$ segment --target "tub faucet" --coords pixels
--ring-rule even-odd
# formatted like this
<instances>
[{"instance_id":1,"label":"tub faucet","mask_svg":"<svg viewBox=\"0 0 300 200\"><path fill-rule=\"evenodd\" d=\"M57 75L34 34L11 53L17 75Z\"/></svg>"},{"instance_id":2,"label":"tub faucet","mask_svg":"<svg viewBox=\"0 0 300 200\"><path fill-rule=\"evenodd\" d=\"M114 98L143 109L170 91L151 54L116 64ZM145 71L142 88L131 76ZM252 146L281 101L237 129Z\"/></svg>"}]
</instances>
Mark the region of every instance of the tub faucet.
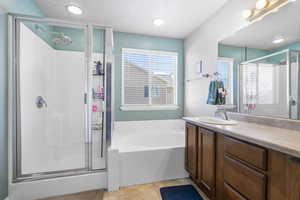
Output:
<instances>
[{"instance_id":1,"label":"tub faucet","mask_svg":"<svg viewBox=\"0 0 300 200\"><path fill-rule=\"evenodd\" d=\"M218 108L215 113L215 115L220 114L218 113L222 113L224 118L224 119L228 121L229 119L227 112L227 109L225 108Z\"/></svg>"}]
</instances>

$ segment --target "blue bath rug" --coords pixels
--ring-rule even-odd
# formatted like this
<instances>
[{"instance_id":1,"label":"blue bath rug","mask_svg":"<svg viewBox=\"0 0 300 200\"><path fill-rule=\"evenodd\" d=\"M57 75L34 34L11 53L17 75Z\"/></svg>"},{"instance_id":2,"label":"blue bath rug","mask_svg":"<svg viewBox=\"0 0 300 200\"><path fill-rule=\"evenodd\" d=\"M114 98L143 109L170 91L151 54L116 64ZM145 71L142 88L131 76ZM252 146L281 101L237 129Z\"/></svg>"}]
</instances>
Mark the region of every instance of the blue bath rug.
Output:
<instances>
[{"instance_id":1,"label":"blue bath rug","mask_svg":"<svg viewBox=\"0 0 300 200\"><path fill-rule=\"evenodd\" d=\"M166 187L160 188L160 192L162 197L162 200L203 200L203 198L202 198L194 187L193 185L184 185L180 186L176 186Z\"/></svg>"}]
</instances>

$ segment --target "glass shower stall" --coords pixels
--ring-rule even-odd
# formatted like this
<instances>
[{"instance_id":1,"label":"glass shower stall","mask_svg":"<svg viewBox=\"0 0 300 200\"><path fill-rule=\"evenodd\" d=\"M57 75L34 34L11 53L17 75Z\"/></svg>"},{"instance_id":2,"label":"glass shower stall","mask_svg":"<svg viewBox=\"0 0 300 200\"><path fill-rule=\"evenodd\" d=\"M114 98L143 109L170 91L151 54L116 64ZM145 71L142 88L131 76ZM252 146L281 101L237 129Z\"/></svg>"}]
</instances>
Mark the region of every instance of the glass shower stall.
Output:
<instances>
[{"instance_id":1,"label":"glass shower stall","mask_svg":"<svg viewBox=\"0 0 300 200\"><path fill-rule=\"evenodd\" d=\"M112 32L111 28L92 25L71 23L58 20L36 18L16 15L10 15L10 22L12 30L10 85L10 126L12 134L12 172L13 182L33 180L89 173L106 169L107 143L111 134L112 113L111 115L112 97Z\"/></svg>"},{"instance_id":2,"label":"glass shower stall","mask_svg":"<svg viewBox=\"0 0 300 200\"><path fill-rule=\"evenodd\" d=\"M300 83L299 79L300 75L299 66L300 51L288 50L285 50L269 54L265 56L244 62L239 65L238 82L238 93L239 91L238 106L239 112L243 113L250 114L291 119L300 119L300 108L298 103L300 98Z\"/></svg>"}]
</instances>

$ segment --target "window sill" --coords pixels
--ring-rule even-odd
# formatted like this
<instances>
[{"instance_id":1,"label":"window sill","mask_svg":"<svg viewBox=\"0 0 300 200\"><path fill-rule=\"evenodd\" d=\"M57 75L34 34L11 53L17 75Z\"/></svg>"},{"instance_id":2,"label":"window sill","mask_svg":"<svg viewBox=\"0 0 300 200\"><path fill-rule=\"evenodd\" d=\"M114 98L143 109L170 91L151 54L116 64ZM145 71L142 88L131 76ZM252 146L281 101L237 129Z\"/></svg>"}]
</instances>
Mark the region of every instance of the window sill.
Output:
<instances>
[{"instance_id":1,"label":"window sill","mask_svg":"<svg viewBox=\"0 0 300 200\"><path fill-rule=\"evenodd\" d=\"M123 111L151 111L168 110L178 110L179 108L179 106L175 105L157 105L153 106L139 105L123 105L119 108Z\"/></svg>"}]
</instances>

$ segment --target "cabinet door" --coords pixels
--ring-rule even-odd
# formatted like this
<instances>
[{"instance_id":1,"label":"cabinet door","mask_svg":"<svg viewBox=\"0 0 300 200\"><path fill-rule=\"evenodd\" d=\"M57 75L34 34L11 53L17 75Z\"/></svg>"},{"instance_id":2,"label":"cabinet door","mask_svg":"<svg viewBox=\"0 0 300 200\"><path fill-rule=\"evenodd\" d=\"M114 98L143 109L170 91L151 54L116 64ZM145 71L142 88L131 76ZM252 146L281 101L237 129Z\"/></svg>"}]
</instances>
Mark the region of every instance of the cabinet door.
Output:
<instances>
[{"instance_id":1,"label":"cabinet door","mask_svg":"<svg viewBox=\"0 0 300 200\"><path fill-rule=\"evenodd\" d=\"M269 188L268 192L269 200L300 200L300 161L298 158L294 158L290 156L275 151L271 151L269 158L269 167L270 165L269 174L270 174L269 181Z\"/></svg>"},{"instance_id":2,"label":"cabinet door","mask_svg":"<svg viewBox=\"0 0 300 200\"><path fill-rule=\"evenodd\" d=\"M189 173L192 178L196 179L197 171L197 127L193 125L189 124L187 124L186 127L186 151L185 156L186 154L185 161L185 165L186 169Z\"/></svg>"},{"instance_id":3,"label":"cabinet door","mask_svg":"<svg viewBox=\"0 0 300 200\"><path fill-rule=\"evenodd\" d=\"M209 197L210 197L214 196L215 192L216 174L216 142L215 133L207 130L201 129L199 129L199 138L201 134L201 141L198 137L198 142L202 144L198 144L198 182L203 186L205 191Z\"/></svg>"},{"instance_id":4,"label":"cabinet door","mask_svg":"<svg viewBox=\"0 0 300 200\"><path fill-rule=\"evenodd\" d=\"M289 157L288 155L287 170L287 200L299 200L300 198L300 160L299 158Z\"/></svg>"}]
</instances>

